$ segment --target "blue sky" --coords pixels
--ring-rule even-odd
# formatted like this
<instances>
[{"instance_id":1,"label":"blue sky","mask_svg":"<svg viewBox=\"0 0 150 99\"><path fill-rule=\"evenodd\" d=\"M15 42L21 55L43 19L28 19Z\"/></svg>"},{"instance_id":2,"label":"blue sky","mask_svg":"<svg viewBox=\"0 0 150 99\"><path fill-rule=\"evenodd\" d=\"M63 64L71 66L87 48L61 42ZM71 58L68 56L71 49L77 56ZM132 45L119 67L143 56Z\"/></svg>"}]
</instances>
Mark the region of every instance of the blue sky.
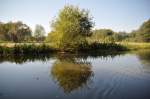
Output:
<instances>
[{"instance_id":1,"label":"blue sky","mask_svg":"<svg viewBox=\"0 0 150 99\"><path fill-rule=\"evenodd\" d=\"M61 9L66 4L70 4L79 6L81 8L89 9L90 13L93 17L93 21L95 21L95 28L109 28L115 31L125 31L129 32L134 29L136 29L145 21L149 19L150 19L150 0L0 0L0 21L5 22L11 21L15 21L19 20L30 26L33 30L36 24L40 24L44 27L47 32L50 31L50 24L52 20L58 13L60 8Z\"/></svg>"}]
</instances>

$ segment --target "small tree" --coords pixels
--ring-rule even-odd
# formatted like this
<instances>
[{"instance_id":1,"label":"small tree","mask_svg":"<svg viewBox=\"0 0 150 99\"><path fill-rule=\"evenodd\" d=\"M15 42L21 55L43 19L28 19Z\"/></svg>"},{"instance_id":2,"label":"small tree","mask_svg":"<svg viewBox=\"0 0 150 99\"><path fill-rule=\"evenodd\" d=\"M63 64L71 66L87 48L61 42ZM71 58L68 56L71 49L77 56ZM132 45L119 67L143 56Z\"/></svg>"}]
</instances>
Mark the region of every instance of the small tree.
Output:
<instances>
[{"instance_id":1,"label":"small tree","mask_svg":"<svg viewBox=\"0 0 150 99\"><path fill-rule=\"evenodd\" d=\"M86 41L85 38L87 36L91 33L92 32L90 32L93 25L92 19L93 18L89 17L89 12L84 9L81 10L77 7L71 5L67 5L61 10L60 11L58 17L53 21L51 26L52 28L53 34L51 34L47 37L50 37L52 36L52 41L57 47L63 50L66 50L66 48L73 49L77 48L78 45Z\"/></svg>"},{"instance_id":2,"label":"small tree","mask_svg":"<svg viewBox=\"0 0 150 99\"><path fill-rule=\"evenodd\" d=\"M44 27L40 25L36 25L35 28L34 34L35 40L39 42L44 40L45 36L43 35L45 35L45 31Z\"/></svg>"}]
</instances>

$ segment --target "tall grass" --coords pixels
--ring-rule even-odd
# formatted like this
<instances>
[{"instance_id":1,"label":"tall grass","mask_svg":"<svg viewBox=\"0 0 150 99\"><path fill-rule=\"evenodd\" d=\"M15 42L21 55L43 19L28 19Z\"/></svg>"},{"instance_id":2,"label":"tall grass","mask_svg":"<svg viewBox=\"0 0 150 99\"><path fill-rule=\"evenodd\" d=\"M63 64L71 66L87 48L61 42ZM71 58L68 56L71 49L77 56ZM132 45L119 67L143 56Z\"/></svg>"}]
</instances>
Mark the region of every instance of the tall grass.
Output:
<instances>
[{"instance_id":1,"label":"tall grass","mask_svg":"<svg viewBox=\"0 0 150 99\"><path fill-rule=\"evenodd\" d=\"M30 44L32 45L27 44L23 44L19 45L20 44L16 44L12 47L4 46L0 46L0 53L1 55L14 54L35 54L48 53L56 51L56 49L52 48L49 46L45 44L38 45Z\"/></svg>"},{"instance_id":2,"label":"tall grass","mask_svg":"<svg viewBox=\"0 0 150 99\"><path fill-rule=\"evenodd\" d=\"M78 49L78 50L83 51L113 51L111 52L118 51L123 51L128 50L128 48L122 45L114 43L100 43L95 42L88 44L89 43L81 44Z\"/></svg>"},{"instance_id":3,"label":"tall grass","mask_svg":"<svg viewBox=\"0 0 150 99\"><path fill-rule=\"evenodd\" d=\"M9 44L6 46L2 45L4 46L0 46L0 55L15 54L37 54L46 53L59 52L63 50L54 48L48 44L40 43L42 44L22 44L16 43L18 44L10 44L9 46ZM93 52L97 51L95 52L102 51L107 51L111 52L118 51L123 51L128 49L126 47L121 45L122 44L110 43L100 43L94 42L92 43L83 43L77 46L77 48L67 48L67 46L65 50L62 51L69 52L92 52L95 51Z\"/></svg>"}]
</instances>

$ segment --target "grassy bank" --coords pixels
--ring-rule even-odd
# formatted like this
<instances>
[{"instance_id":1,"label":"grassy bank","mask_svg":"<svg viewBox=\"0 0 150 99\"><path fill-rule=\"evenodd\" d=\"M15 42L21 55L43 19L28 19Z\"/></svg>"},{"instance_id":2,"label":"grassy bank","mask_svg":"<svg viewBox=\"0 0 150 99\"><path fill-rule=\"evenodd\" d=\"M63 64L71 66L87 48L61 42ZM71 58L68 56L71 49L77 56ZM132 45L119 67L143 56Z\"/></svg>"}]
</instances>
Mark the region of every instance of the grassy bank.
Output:
<instances>
[{"instance_id":1,"label":"grassy bank","mask_svg":"<svg viewBox=\"0 0 150 99\"><path fill-rule=\"evenodd\" d=\"M60 50L62 49L52 47L50 43L1 43L0 46L0 53L1 55L14 54L40 54L60 52L64 52L79 53L79 52L84 53L92 53L105 52L109 52L122 51L127 50L127 48L119 44L111 43L99 43L93 42L95 43L86 44L82 44L78 46L79 47L72 49L74 48L67 48L64 50Z\"/></svg>"},{"instance_id":2,"label":"grassy bank","mask_svg":"<svg viewBox=\"0 0 150 99\"><path fill-rule=\"evenodd\" d=\"M95 42L88 44L86 43L80 44L78 47L74 49L70 48L66 48L65 50L62 50L58 48L55 48L51 45L53 44L47 43L0 43L0 55L17 54L43 54L52 53L63 52L80 53L91 53L108 52L115 52L122 51L133 50L150 49L150 43L137 43L125 42L109 43L100 43Z\"/></svg>"},{"instance_id":3,"label":"grassy bank","mask_svg":"<svg viewBox=\"0 0 150 99\"><path fill-rule=\"evenodd\" d=\"M50 45L42 44L17 44L9 43L11 44L1 45L0 48L0 54L2 55L17 54L39 54L52 53L58 50L56 49L55 49L49 46Z\"/></svg>"},{"instance_id":4,"label":"grassy bank","mask_svg":"<svg viewBox=\"0 0 150 99\"><path fill-rule=\"evenodd\" d=\"M130 50L139 50L146 49L150 49L150 43L142 43L128 42L119 42L116 44L119 44L123 46L124 46Z\"/></svg>"}]
</instances>

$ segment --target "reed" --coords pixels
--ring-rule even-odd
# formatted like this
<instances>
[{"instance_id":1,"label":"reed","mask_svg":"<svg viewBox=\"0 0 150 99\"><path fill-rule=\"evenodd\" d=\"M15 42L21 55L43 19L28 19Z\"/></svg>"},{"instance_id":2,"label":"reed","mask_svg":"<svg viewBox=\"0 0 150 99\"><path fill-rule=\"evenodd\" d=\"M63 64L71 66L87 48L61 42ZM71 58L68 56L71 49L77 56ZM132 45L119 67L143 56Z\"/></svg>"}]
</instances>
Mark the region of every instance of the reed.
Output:
<instances>
[{"instance_id":1,"label":"reed","mask_svg":"<svg viewBox=\"0 0 150 99\"><path fill-rule=\"evenodd\" d=\"M0 53L1 55L14 54L38 54L47 53L54 52L57 50L53 48L52 49L49 45L43 44L38 45L32 44L15 44L15 45L11 47L7 46L0 46Z\"/></svg>"}]
</instances>

